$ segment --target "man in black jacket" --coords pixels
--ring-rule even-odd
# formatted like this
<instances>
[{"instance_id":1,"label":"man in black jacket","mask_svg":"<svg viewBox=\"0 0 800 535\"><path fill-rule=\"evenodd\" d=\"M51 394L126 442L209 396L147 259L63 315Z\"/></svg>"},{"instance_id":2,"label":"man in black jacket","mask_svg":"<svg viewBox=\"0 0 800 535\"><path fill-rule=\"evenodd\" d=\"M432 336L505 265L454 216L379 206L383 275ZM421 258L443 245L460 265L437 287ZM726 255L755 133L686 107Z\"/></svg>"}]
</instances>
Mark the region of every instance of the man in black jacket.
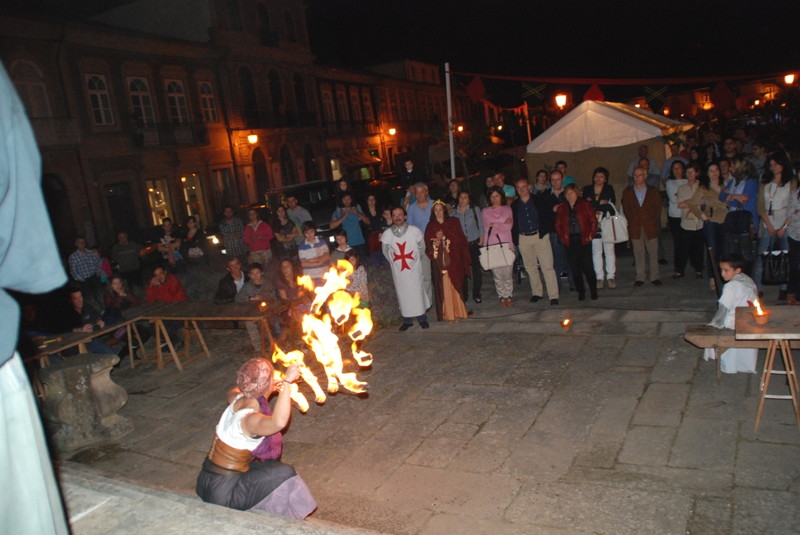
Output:
<instances>
[{"instance_id":1,"label":"man in black jacket","mask_svg":"<svg viewBox=\"0 0 800 535\"><path fill-rule=\"evenodd\" d=\"M543 296L543 288L537 267L541 269L551 306L557 305L559 301L559 291L557 278L553 265L553 254L548 234L553 231L553 208L546 195L531 195L529 182L524 178L519 178L516 183L517 198L511 204L513 216L512 239L520 254L528 272L532 294L530 302L538 302Z\"/></svg>"},{"instance_id":2,"label":"man in black jacket","mask_svg":"<svg viewBox=\"0 0 800 535\"><path fill-rule=\"evenodd\" d=\"M242 270L241 262L238 257L233 257L227 262L226 269L227 273L219 282L217 291L214 300L216 304L230 303L234 302L235 297L237 293L248 279L247 275Z\"/></svg>"}]
</instances>

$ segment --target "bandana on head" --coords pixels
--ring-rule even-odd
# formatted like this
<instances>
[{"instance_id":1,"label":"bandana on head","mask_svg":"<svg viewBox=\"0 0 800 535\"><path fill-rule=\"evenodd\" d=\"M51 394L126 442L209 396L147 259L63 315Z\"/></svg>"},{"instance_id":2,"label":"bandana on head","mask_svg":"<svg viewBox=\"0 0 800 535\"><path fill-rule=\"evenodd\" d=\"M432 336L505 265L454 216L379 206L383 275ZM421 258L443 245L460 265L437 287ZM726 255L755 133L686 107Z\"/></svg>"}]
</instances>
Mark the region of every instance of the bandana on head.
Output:
<instances>
[{"instance_id":1,"label":"bandana on head","mask_svg":"<svg viewBox=\"0 0 800 535\"><path fill-rule=\"evenodd\" d=\"M272 378L272 367L268 360L261 358L253 358L245 363L237 372L237 386L245 397L250 398L255 398L262 394L268 387Z\"/></svg>"}]
</instances>

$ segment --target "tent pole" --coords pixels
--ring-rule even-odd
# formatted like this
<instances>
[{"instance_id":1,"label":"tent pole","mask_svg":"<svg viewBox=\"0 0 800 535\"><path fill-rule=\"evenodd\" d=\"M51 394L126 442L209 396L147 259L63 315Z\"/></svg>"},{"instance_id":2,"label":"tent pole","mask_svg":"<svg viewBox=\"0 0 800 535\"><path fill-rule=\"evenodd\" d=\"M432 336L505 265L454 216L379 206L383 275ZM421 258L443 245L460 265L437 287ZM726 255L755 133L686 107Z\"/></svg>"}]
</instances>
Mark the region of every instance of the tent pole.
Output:
<instances>
[{"instance_id":1,"label":"tent pole","mask_svg":"<svg viewBox=\"0 0 800 535\"><path fill-rule=\"evenodd\" d=\"M452 111L451 79L450 63L446 61L445 66L446 96L449 140L450 163L451 171L451 179L456 179L455 168L454 130Z\"/></svg>"}]
</instances>

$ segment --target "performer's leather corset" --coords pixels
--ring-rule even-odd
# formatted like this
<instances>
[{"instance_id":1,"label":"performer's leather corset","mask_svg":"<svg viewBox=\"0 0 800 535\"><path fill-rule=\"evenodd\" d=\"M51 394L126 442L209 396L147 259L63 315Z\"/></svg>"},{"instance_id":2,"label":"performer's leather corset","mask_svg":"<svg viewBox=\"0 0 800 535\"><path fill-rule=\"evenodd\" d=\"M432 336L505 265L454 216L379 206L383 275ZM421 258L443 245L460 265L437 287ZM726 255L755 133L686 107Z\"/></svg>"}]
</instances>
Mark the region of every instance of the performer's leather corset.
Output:
<instances>
[{"instance_id":1,"label":"performer's leather corset","mask_svg":"<svg viewBox=\"0 0 800 535\"><path fill-rule=\"evenodd\" d=\"M208 456L210 461L220 467L239 472L245 472L249 471L250 463L253 459L251 451L238 449L231 447L215 436L212 442Z\"/></svg>"}]
</instances>

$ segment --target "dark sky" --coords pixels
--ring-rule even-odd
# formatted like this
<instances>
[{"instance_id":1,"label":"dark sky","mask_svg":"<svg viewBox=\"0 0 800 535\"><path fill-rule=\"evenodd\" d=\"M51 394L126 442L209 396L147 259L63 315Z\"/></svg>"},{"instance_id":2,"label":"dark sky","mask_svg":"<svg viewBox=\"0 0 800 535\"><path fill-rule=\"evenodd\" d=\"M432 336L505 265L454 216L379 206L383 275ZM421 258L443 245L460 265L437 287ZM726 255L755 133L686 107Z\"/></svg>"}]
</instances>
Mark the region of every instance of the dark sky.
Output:
<instances>
[{"instance_id":1,"label":"dark sky","mask_svg":"<svg viewBox=\"0 0 800 535\"><path fill-rule=\"evenodd\" d=\"M312 49L321 62L352 66L409 58L440 64L450 60L453 70L499 74L563 77L675 77L769 73L800 67L800 0L660 0L561 1L405 0L401 2L382 0L307 0Z\"/></svg>"}]
</instances>

